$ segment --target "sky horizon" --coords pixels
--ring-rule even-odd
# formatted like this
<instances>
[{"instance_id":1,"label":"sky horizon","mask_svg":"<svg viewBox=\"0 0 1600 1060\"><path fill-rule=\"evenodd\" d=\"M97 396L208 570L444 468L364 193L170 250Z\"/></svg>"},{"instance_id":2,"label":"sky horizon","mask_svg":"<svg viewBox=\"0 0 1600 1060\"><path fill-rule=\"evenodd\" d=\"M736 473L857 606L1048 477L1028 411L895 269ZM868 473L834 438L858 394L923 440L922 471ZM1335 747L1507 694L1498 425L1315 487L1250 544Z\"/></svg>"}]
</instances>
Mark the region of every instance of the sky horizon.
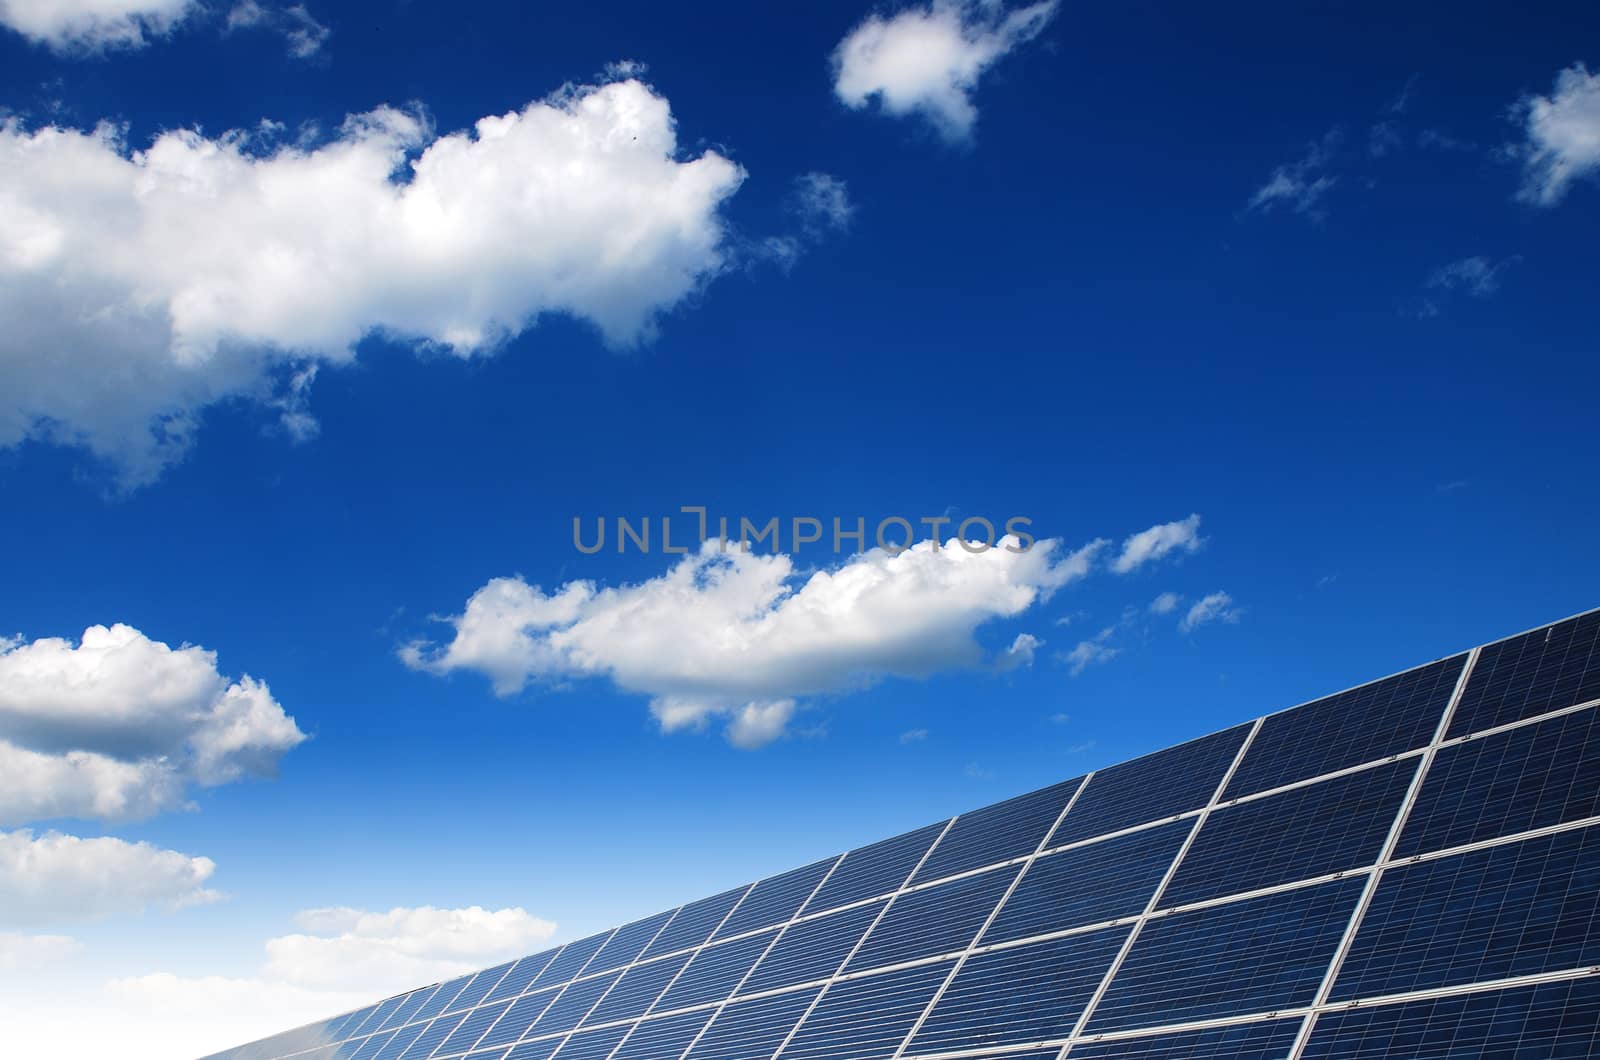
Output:
<instances>
[{"instance_id":1,"label":"sky horizon","mask_svg":"<svg viewBox=\"0 0 1600 1060\"><path fill-rule=\"evenodd\" d=\"M598 930L1600 606L1593 451L1595 226L1600 217L1600 17L1586 8L1288 11L1257 3L1213 12L947 0L775 11L708 3L691 19L633 2L571 11L245 0L44 0L0 5L0 744L0 1021L32 1056L196 1056Z\"/></svg>"}]
</instances>

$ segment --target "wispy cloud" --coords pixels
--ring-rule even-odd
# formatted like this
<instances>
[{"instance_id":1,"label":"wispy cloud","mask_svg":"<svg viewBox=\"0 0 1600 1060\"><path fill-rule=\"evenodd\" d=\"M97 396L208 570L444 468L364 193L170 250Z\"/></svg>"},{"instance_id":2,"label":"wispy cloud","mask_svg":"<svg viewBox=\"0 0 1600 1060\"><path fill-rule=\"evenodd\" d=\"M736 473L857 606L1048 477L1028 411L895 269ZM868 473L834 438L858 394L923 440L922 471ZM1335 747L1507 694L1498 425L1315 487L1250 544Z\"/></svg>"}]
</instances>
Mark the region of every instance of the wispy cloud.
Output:
<instances>
[{"instance_id":1,"label":"wispy cloud","mask_svg":"<svg viewBox=\"0 0 1600 1060\"><path fill-rule=\"evenodd\" d=\"M1339 179L1329 172L1330 164L1342 139L1340 130L1334 129L1310 144L1298 159L1275 168L1266 181L1251 197L1247 204L1247 211L1269 213L1279 209L1286 209L1296 214L1319 220L1326 215L1324 200Z\"/></svg>"},{"instance_id":2,"label":"wispy cloud","mask_svg":"<svg viewBox=\"0 0 1600 1060\"><path fill-rule=\"evenodd\" d=\"M1081 675L1089 666L1106 663L1120 654L1121 649L1110 646L1109 642L1117 630L1117 626L1107 626L1091 638L1081 641L1070 650L1061 654L1062 660L1068 664L1070 674L1074 677Z\"/></svg>"},{"instance_id":3,"label":"wispy cloud","mask_svg":"<svg viewBox=\"0 0 1600 1060\"><path fill-rule=\"evenodd\" d=\"M1216 622L1235 623L1239 621L1242 611L1234 605L1233 599L1227 592L1219 591L1207 595L1195 603L1188 611L1180 622L1180 630L1185 633L1191 632L1202 626Z\"/></svg>"},{"instance_id":4,"label":"wispy cloud","mask_svg":"<svg viewBox=\"0 0 1600 1060\"><path fill-rule=\"evenodd\" d=\"M1116 573L1125 574L1175 553L1192 553L1198 551L1203 542L1198 533L1201 517L1197 514L1192 514L1183 520L1157 525L1126 538L1118 555L1111 563L1111 569Z\"/></svg>"},{"instance_id":5,"label":"wispy cloud","mask_svg":"<svg viewBox=\"0 0 1600 1060\"><path fill-rule=\"evenodd\" d=\"M1176 611L1182 600L1181 595L1173 592L1163 592L1152 601L1148 608L1150 613L1158 615L1165 615Z\"/></svg>"},{"instance_id":6,"label":"wispy cloud","mask_svg":"<svg viewBox=\"0 0 1600 1060\"><path fill-rule=\"evenodd\" d=\"M917 728L902 733L899 738L899 741L902 745L926 741L929 735L929 731L925 728Z\"/></svg>"}]
</instances>

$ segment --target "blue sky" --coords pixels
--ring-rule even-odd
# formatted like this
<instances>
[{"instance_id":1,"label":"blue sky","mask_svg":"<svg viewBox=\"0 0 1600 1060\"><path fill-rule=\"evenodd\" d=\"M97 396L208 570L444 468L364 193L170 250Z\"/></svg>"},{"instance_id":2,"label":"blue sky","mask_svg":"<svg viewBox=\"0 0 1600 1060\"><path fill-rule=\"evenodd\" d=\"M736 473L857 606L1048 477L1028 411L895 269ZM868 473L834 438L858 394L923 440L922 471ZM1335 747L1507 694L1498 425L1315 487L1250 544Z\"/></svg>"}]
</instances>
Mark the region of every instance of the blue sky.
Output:
<instances>
[{"instance_id":1,"label":"blue sky","mask_svg":"<svg viewBox=\"0 0 1600 1060\"><path fill-rule=\"evenodd\" d=\"M0 829L1 973L5 1021L41 1038L60 1033L56 998L92 999L167 1055L230 1043L447 970L558 941L1594 606L1595 235L1600 203L1600 18L1580 4L1499 10L1012 6L703 5L692 18L660 6L240 5L129 1L133 21L85 24L66 2L0 9L0 498L0 746L13 753ZM664 517L688 504L751 520L1024 517L1053 552L839 556L818 545L742 565L640 553L575 549L572 519ZM118 624L123 666L93 654L87 628ZM513 601L474 626L458 620L495 585ZM44 1056L92 1050L84 1041L50 1037Z\"/></svg>"}]
</instances>

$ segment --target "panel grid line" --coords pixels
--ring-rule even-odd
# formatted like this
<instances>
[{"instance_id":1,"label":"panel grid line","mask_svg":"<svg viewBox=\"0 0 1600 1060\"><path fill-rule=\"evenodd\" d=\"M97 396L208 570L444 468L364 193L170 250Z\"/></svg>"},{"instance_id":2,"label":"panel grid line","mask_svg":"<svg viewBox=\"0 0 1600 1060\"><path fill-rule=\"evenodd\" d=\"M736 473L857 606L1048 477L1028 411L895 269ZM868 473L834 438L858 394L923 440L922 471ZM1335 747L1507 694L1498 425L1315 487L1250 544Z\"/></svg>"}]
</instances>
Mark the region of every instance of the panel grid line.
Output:
<instances>
[{"instance_id":1,"label":"panel grid line","mask_svg":"<svg viewBox=\"0 0 1600 1060\"><path fill-rule=\"evenodd\" d=\"M1245 758L1266 719L1257 718L1207 804L1201 811L1141 914L1134 924L1108 969L1077 1019L1056 1059L1065 1060L1075 1042L1082 1033L1138 938L1143 927L1157 908L1164 891L1175 875L1181 863L1211 811L1218 806L1218 802Z\"/></svg>"},{"instance_id":2,"label":"panel grid line","mask_svg":"<svg viewBox=\"0 0 1600 1060\"><path fill-rule=\"evenodd\" d=\"M1457 707L1464 693L1482 650L1475 647L1469 653L1452 694L1443 711L1433 738L1418 767L1406 796L1399 808L1388 835L1347 924L1345 932L1333 954L1328 968L1313 998L1311 1010L1304 1019L1286 1060L1301 1060L1317 1021L1317 1007L1326 1003L1341 969L1384 874L1384 865L1392 856L1436 754L1447 733Z\"/></svg>"},{"instance_id":3,"label":"panel grid line","mask_svg":"<svg viewBox=\"0 0 1600 1060\"><path fill-rule=\"evenodd\" d=\"M567 1041L578 1031L584 1021L604 1000L630 970L640 963L640 959L650 946L676 919L685 906L681 904L663 923L628 964L623 967L609 986L600 995L562 1040L554 1053L559 1053L560 1049L565 1047ZM619 926L583 967L585 968L594 961L621 929ZM576 976L574 982L578 981Z\"/></svg>"}]
</instances>

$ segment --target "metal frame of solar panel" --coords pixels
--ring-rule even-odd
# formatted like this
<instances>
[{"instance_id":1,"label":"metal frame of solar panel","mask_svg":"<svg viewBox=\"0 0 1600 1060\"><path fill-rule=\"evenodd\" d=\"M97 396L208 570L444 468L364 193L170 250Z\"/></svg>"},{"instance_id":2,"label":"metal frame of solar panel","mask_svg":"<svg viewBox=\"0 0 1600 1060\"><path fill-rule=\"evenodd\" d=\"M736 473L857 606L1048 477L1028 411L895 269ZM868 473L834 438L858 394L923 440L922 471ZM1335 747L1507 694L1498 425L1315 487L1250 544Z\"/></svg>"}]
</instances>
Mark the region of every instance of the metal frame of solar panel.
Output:
<instances>
[{"instance_id":1,"label":"metal frame of solar panel","mask_svg":"<svg viewBox=\"0 0 1600 1060\"><path fill-rule=\"evenodd\" d=\"M207 1060L1107 1060L1291 1060L1478 1056L1600 1056L1600 609L683 906L621 928L215 1055Z\"/></svg>"}]
</instances>

